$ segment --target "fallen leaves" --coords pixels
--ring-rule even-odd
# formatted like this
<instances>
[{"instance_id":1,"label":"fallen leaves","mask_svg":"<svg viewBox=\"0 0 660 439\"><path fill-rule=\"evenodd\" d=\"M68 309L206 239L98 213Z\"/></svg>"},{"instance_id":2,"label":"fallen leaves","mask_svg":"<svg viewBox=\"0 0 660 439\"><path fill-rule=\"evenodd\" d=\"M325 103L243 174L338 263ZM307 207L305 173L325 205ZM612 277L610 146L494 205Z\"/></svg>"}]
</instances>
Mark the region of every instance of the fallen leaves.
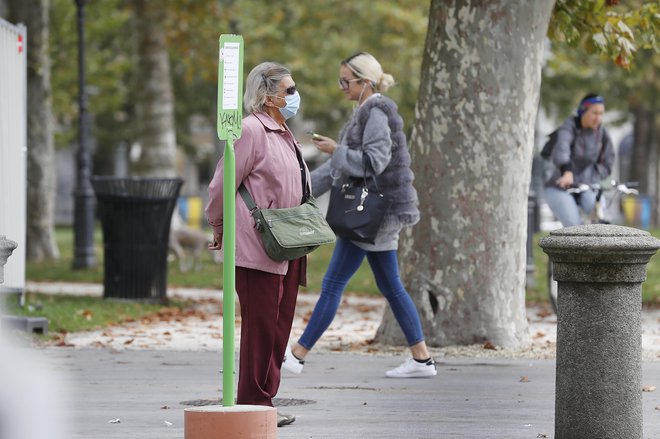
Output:
<instances>
[{"instance_id":1,"label":"fallen leaves","mask_svg":"<svg viewBox=\"0 0 660 439\"><path fill-rule=\"evenodd\" d=\"M496 346L489 341L486 341L483 346L483 349L492 350L496 350L497 348Z\"/></svg>"},{"instance_id":2,"label":"fallen leaves","mask_svg":"<svg viewBox=\"0 0 660 439\"><path fill-rule=\"evenodd\" d=\"M356 308L358 312L363 313L375 312L379 310L377 307L366 304L357 304Z\"/></svg>"},{"instance_id":3,"label":"fallen leaves","mask_svg":"<svg viewBox=\"0 0 660 439\"><path fill-rule=\"evenodd\" d=\"M73 345L69 343L66 342L66 338L67 332L62 332L64 333L59 333L52 335L53 340L52 344L57 347L73 347Z\"/></svg>"},{"instance_id":4,"label":"fallen leaves","mask_svg":"<svg viewBox=\"0 0 660 439\"><path fill-rule=\"evenodd\" d=\"M74 345L66 342L65 340L60 340L55 343L56 348L57 347L74 347Z\"/></svg>"},{"instance_id":5,"label":"fallen leaves","mask_svg":"<svg viewBox=\"0 0 660 439\"><path fill-rule=\"evenodd\" d=\"M642 389L643 392L654 392L656 390L656 386L652 385L647 385L649 386L644 386Z\"/></svg>"},{"instance_id":6,"label":"fallen leaves","mask_svg":"<svg viewBox=\"0 0 660 439\"><path fill-rule=\"evenodd\" d=\"M531 337L534 339L540 339L546 336L547 335L546 332L542 331L538 331Z\"/></svg>"},{"instance_id":7,"label":"fallen leaves","mask_svg":"<svg viewBox=\"0 0 660 439\"><path fill-rule=\"evenodd\" d=\"M526 376L522 376L519 381L519 382L524 383L529 383L530 381L530 379Z\"/></svg>"},{"instance_id":8,"label":"fallen leaves","mask_svg":"<svg viewBox=\"0 0 660 439\"><path fill-rule=\"evenodd\" d=\"M553 315L555 313L554 312L547 308L542 308L536 313L537 317L538 317L542 319Z\"/></svg>"}]
</instances>

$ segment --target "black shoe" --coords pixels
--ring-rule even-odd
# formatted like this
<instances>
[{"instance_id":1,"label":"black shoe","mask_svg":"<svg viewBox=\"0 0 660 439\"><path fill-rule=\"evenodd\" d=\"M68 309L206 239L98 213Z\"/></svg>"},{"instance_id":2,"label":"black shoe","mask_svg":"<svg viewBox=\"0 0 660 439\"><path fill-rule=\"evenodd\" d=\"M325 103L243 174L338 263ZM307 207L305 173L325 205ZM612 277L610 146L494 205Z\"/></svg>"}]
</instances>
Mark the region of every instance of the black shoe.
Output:
<instances>
[{"instance_id":1,"label":"black shoe","mask_svg":"<svg viewBox=\"0 0 660 439\"><path fill-rule=\"evenodd\" d=\"M296 420L295 416L291 415L282 414L278 412L277 415L277 427L280 427L291 424Z\"/></svg>"}]
</instances>

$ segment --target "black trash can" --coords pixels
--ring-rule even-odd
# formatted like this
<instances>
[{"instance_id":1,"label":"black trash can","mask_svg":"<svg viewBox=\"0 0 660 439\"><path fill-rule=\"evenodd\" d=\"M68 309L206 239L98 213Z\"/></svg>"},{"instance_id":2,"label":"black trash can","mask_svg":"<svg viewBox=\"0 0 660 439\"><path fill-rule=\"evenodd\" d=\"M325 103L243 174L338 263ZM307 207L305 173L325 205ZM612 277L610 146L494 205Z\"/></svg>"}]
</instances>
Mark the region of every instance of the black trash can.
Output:
<instances>
[{"instance_id":1,"label":"black trash can","mask_svg":"<svg viewBox=\"0 0 660 439\"><path fill-rule=\"evenodd\" d=\"M161 301L166 298L167 284L167 260L170 224L173 212L182 183L180 178L167 179L138 177L124 178L94 176L90 179L97 198L98 214L102 225L104 246L104 298L113 298Z\"/></svg>"}]
</instances>

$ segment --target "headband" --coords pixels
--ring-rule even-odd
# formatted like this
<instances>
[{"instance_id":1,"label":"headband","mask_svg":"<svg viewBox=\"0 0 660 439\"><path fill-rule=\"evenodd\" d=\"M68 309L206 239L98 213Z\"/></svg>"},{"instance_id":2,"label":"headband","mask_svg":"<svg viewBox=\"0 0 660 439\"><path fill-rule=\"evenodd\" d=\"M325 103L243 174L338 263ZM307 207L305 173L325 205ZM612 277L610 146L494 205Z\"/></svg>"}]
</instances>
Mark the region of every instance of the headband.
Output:
<instances>
[{"instance_id":1,"label":"headband","mask_svg":"<svg viewBox=\"0 0 660 439\"><path fill-rule=\"evenodd\" d=\"M585 113L590 106L594 104L604 104L604 98L601 96L594 96L592 97L586 98L581 101L578 107L577 113L579 117L580 116Z\"/></svg>"}]
</instances>

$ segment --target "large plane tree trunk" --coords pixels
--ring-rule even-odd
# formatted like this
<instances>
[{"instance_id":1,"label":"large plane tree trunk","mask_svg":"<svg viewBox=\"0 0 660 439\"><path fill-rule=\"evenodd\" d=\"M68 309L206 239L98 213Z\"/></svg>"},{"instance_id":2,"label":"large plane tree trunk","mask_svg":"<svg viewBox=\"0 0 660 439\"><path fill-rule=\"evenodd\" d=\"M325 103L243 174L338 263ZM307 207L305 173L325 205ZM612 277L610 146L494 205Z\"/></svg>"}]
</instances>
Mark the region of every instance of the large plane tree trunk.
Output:
<instances>
[{"instance_id":1,"label":"large plane tree trunk","mask_svg":"<svg viewBox=\"0 0 660 439\"><path fill-rule=\"evenodd\" d=\"M496 345L514 347L529 341L525 307L525 289L527 201L533 151L534 124L539 98L544 41L554 2L546 0L519 1L515 0L432 0L420 88L411 139L411 151L422 217L421 222L403 235L399 251L402 278L418 308L428 344L436 346L490 342ZM385 343L403 343L402 333L388 308L377 333L377 341Z\"/></svg>"}]
</instances>

